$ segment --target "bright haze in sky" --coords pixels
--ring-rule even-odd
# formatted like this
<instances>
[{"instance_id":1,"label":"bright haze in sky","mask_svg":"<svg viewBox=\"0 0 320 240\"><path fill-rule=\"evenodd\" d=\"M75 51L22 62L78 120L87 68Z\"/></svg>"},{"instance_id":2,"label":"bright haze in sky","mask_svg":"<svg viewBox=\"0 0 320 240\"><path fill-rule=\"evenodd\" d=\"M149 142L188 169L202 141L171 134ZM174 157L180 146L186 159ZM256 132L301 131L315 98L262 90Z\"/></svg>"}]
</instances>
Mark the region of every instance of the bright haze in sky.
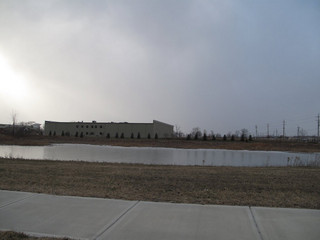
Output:
<instances>
[{"instance_id":1,"label":"bright haze in sky","mask_svg":"<svg viewBox=\"0 0 320 240\"><path fill-rule=\"evenodd\" d=\"M246 128L255 136L257 126L258 134L266 134L268 123L270 134L282 134L283 120L285 120L286 135L296 135L298 126L310 135L317 135L317 116L320 112L320 1L286 0L210 0L206 1L176 0L128 0L90 1L74 0L62 1L0 0L0 123L10 123L14 111L18 121L35 121L43 124L45 120L59 121L150 122L154 119L179 126L183 132L188 133L195 127L223 134Z\"/></svg>"}]
</instances>

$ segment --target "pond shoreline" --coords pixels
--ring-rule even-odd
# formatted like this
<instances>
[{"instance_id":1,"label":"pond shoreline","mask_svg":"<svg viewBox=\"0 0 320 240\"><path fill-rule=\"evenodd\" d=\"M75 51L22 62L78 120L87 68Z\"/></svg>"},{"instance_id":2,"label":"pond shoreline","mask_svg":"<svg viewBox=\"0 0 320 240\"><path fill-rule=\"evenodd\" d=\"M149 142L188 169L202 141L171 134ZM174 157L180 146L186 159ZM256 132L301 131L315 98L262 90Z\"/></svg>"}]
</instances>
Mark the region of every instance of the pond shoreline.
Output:
<instances>
[{"instance_id":1,"label":"pond shoreline","mask_svg":"<svg viewBox=\"0 0 320 240\"><path fill-rule=\"evenodd\" d=\"M81 144L104 145L130 147L157 147L170 148L193 149L216 149L237 150L260 151L273 151L296 152L307 152L311 153L316 152L320 152L320 143L312 142L301 142L279 139L261 139L247 142L243 142L239 140L233 141L229 140L225 141L219 139L215 141L210 140L206 141L200 140L172 139L117 139L95 138L85 138L63 137L33 136L17 138L16 137L0 135L0 145L10 145L33 146L45 146L53 144L68 143Z\"/></svg>"},{"instance_id":2,"label":"pond shoreline","mask_svg":"<svg viewBox=\"0 0 320 240\"><path fill-rule=\"evenodd\" d=\"M46 146L28 146L6 145L0 145L0 157L5 158L13 158L47 160L72 161L100 162L157 165L201 166L222 166L245 167L293 166L305 166L320 167L320 153L296 153L273 151L226 150L224 149L188 149L174 148L152 147L137 147L133 146L129 147L104 145L80 144L63 144L59 143Z\"/></svg>"}]
</instances>

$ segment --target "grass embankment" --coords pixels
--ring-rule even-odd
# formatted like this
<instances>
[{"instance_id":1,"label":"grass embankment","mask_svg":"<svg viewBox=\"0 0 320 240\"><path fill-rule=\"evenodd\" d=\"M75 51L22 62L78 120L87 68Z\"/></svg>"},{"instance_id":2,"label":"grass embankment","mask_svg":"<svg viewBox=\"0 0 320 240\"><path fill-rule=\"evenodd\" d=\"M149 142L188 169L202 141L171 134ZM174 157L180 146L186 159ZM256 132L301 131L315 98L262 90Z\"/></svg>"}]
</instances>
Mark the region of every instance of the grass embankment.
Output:
<instances>
[{"instance_id":1,"label":"grass embankment","mask_svg":"<svg viewBox=\"0 0 320 240\"><path fill-rule=\"evenodd\" d=\"M11 232L7 231L9 232L0 232L0 239L7 240L59 240L59 239L63 240L67 240L67 238L59 238L35 237L31 237L23 233Z\"/></svg>"},{"instance_id":2,"label":"grass embankment","mask_svg":"<svg viewBox=\"0 0 320 240\"><path fill-rule=\"evenodd\" d=\"M0 145L14 145L37 146L42 146L51 144L64 143L92 144L99 145L125 146L126 147L134 146L139 147L158 147L173 148L196 149L219 149L242 150L280 151L299 152L320 152L320 143L301 142L277 139L261 139L247 142L243 142L238 140L234 141L227 140L229 141L218 140L214 141L210 140L206 141L199 140L173 139L121 139L91 138L59 137L37 136L32 136L17 138L10 136L0 135Z\"/></svg>"},{"instance_id":3,"label":"grass embankment","mask_svg":"<svg viewBox=\"0 0 320 240\"><path fill-rule=\"evenodd\" d=\"M257 206L301 208L320 209L320 168L302 167L222 167L178 166L137 165L123 164L49 161L6 159L0 159L0 189L64 195L82 196L134 200L171 202L182 203L215 204Z\"/></svg>"},{"instance_id":4,"label":"grass embankment","mask_svg":"<svg viewBox=\"0 0 320 240\"><path fill-rule=\"evenodd\" d=\"M19 233L10 231L0 231L0 239L3 240L59 240L59 239L63 240L67 240L67 238L59 238L41 237L32 237L27 235L23 233Z\"/></svg>"}]
</instances>

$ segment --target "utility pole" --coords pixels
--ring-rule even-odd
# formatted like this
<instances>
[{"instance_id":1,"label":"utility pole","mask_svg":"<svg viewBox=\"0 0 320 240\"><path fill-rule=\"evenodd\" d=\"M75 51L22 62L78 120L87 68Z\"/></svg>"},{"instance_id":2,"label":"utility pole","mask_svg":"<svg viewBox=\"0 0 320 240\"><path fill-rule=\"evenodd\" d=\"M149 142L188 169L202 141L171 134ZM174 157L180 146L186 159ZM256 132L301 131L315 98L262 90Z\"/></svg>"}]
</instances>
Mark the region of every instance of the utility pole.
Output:
<instances>
[{"instance_id":1,"label":"utility pole","mask_svg":"<svg viewBox=\"0 0 320 240\"><path fill-rule=\"evenodd\" d=\"M297 130L297 136L299 139L300 128L298 125Z\"/></svg>"},{"instance_id":2,"label":"utility pole","mask_svg":"<svg viewBox=\"0 0 320 240\"><path fill-rule=\"evenodd\" d=\"M318 125L317 132L317 137L319 142L319 135L320 121L320 114L318 114L318 122L317 120L318 124L316 125Z\"/></svg>"},{"instance_id":3,"label":"utility pole","mask_svg":"<svg viewBox=\"0 0 320 240\"><path fill-rule=\"evenodd\" d=\"M269 132L269 122L267 125L267 138L269 138L270 137Z\"/></svg>"},{"instance_id":4,"label":"utility pole","mask_svg":"<svg viewBox=\"0 0 320 240\"><path fill-rule=\"evenodd\" d=\"M258 137L258 133L257 129L258 129L257 125L255 125L256 137L257 138Z\"/></svg>"},{"instance_id":5,"label":"utility pole","mask_svg":"<svg viewBox=\"0 0 320 240\"><path fill-rule=\"evenodd\" d=\"M285 120L283 120L283 138L285 138Z\"/></svg>"}]
</instances>

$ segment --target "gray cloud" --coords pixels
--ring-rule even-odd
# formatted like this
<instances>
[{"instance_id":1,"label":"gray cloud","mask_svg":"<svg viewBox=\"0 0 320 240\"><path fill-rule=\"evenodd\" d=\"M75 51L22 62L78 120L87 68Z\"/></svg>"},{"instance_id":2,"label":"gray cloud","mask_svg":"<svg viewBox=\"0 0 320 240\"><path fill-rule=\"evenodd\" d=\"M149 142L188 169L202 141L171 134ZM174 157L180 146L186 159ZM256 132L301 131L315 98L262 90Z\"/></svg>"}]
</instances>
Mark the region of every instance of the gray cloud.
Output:
<instances>
[{"instance_id":1,"label":"gray cloud","mask_svg":"<svg viewBox=\"0 0 320 240\"><path fill-rule=\"evenodd\" d=\"M195 126L224 133L242 128L253 130L255 125L264 126L269 123L280 130L283 118L287 120L293 135L301 117L307 117L311 121L303 123L311 135L315 132L315 116L320 110L317 104L320 100L319 93L320 31L318 27L320 20L320 4L316 1L241 1L140 1L0 1L0 52L16 71L25 75L33 90L33 97L27 105L6 103L0 104L7 116L1 116L0 121L9 121L11 109L16 109L22 120L36 120L42 122L46 119L66 121L74 120L129 121L137 122L157 119L181 126L186 132Z\"/></svg>"}]
</instances>

